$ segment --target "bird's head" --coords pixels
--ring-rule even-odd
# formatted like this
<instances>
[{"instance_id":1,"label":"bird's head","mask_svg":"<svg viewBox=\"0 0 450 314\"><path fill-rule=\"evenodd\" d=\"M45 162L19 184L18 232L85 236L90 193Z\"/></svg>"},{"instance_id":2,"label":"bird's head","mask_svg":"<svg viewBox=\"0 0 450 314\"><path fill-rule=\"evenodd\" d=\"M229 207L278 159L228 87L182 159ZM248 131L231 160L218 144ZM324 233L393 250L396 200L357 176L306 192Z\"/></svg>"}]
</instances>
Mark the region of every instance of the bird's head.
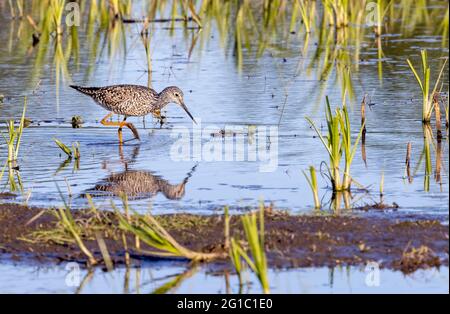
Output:
<instances>
[{"instance_id":1,"label":"bird's head","mask_svg":"<svg viewBox=\"0 0 450 314\"><path fill-rule=\"evenodd\" d=\"M169 86L171 87L166 87L160 94L160 96L166 104L167 103L174 103L179 105L189 116L196 124L195 120L187 108L184 102L183 93L181 89L175 86Z\"/></svg>"}]
</instances>

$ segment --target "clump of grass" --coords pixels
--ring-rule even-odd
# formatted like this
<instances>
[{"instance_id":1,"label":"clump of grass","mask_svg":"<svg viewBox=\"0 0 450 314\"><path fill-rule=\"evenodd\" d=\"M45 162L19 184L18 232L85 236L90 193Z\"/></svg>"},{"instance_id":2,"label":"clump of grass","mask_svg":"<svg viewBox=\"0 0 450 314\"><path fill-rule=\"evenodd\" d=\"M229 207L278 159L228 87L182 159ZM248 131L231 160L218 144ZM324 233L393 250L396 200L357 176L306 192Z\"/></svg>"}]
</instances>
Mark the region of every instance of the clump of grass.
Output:
<instances>
[{"instance_id":1,"label":"clump of grass","mask_svg":"<svg viewBox=\"0 0 450 314\"><path fill-rule=\"evenodd\" d=\"M76 142L72 144L72 148L69 147L63 143L59 140L55 138L54 139L54 140L57 145L68 157L70 159L74 158L75 160L79 160L80 158L80 153L79 146L80 148L79 142Z\"/></svg>"},{"instance_id":2,"label":"clump of grass","mask_svg":"<svg viewBox=\"0 0 450 314\"><path fill-rule=\"evenodd\" d=\"M330 17L330 23L334 24L336 28L340 28L347 27L349 23L349 16L348 12L349 2L348 0L323 0L325 14Z\"/></svg>"},{"instance_id":3,"label":"clump of grass","mask_svg":"<svg viewBox=\"0 0 450 314\"><path fill-rule=\"evenodd\" d=\"M259 281L260 282L264 293L270 293L270 291L267 273L267 263L264 246L264 205L261 203L259 213L259 231L258 226L257 217L255 212L242 216L242 222L247 242L251 253L251 258L241 245L233 238L231 239L230 256L232 262L241 281L242 265L243 267L242 261L243 259L257 276Z\"/></svg>"},{"instance_id":4,"label":"clump of grass","mask_svg":"<svg viewBox=\"0 0 450 314\"><path fill-rule=\"evenodd\" d=\"M406 60L411 70L415 77L417 82L420 87L422 94L422 123L429 123L431 120L434 104L433 100L447 62L448 58L446 58L444 63L440 71L433 89L430 93L431 75L431 71L428 62L427 50L421 50L421 65L422 71L420 76L419 74L409 59Z\"/></svg>"},{"instance_id":5,"label":"clump of grass","mask_svg":"<svg viewBox=\"0 0 450 314\"><path fill-rule=\"evenodd\" d=\"M21 119L18 128L16 129L14 124L14 120L11 120L6 123L8 133L6 137L2 132L2 135L6 143L8 150L8 162L13 162L17 160L22 136L25 122L25 116L27 104L27 99L25 96L24 102L24 106Z\"/></svg>"},{"instance_id":6,"label":"clump of grass","mask_svg":"<svg viewBox=\"0 0 450 314\"><path fill-rule=\"evenodd\" d=\"M69 208L67 207L63 208L59 207L57 212L57 216L63 227L71 236L77 245L83 253L88 259L88 263L92 266L98 263L89 249L85 246L83 241L80 235L79 226L75 222Z\"/></svg>"},{"instance_id":7,"label":"clump of grass","mask_svg":"<svg viewBox=\"0 0 450 314\"><path fill-rule=\"evenodd\" d=\"M135 214L132 219L128 219L123 215L116 211L119 222L119 226L122 230L130 232L140 238L140 240L156 250L149 251L141 249L141 252L158 257L177 257L186 258L193 261L208 261L224 257L223 254L215 253L206 253L196 252L184 247L175 240L160 224L151 214L143 215Z\"/></svg>"},{"instance_id":8,"label":"clump of grass","mask_svg":"<svg viewBox=\"0 0 450 314\"><path fill-rule=\"evenodd\" d=\"M58 185L56 185L58 191L65 206L58 208L55 214L62 227L64 232L70 236L77 245L85 256L86 256L88 260L88 264L92 266L96 265L98 263L91 251L86 247L82 239L82 232L81 228L75 221L72 215L70 207L66 202L60 190Z\"/></svg>"},{"instance_id":9,"label":"clump of grass","mask_svg":"<svg viewBox=\"0 0 450 314\"><path fill-rule=\"evenodd\" d=\"M304 170L303 173L313 193L315 208L316 209L320 209L321 207L321 203L318 194L318 187L316 173L314 166L309 166L310 177Z\"/></svg>"},{"instance_id":10,"label":"clump of grass","mask_svg":"<svg viewBox=\"0 0 450 314\"><path fill-rule=\"evenodd\" d=\"M308 116L306 119L316 132L327 151L330 159L329 174L333 189L334 192L341 191L350 190L352 179L351 180L350 170L355 152L362 135L365 123L363 123L356 139L352 146L351 135L351 127L348 112L345 105L342 109L338 107L335 110L335 114L333 115L328 97L326 97L326 115L328 134L323 136L312 120ZM340 166L343 153L345 157L344 169L342 179L340 176L341 170Z\"/></svg>"},{"instance_id":11,"label":"clump of grass","mask_svg":"<svg viewBox=\"0 0 450 314\"><path fill-rule=\"evenodd\" d=\"M439 257L435 253L435 252L428 247L423 245L418 248L413 247L409 249L411 242L409 242L403 253L401 258L400 263L401 270L405 273L412 273L420 267L426 265L430 267L439 267L441 264Z\"/></svg>"}]
</instances>

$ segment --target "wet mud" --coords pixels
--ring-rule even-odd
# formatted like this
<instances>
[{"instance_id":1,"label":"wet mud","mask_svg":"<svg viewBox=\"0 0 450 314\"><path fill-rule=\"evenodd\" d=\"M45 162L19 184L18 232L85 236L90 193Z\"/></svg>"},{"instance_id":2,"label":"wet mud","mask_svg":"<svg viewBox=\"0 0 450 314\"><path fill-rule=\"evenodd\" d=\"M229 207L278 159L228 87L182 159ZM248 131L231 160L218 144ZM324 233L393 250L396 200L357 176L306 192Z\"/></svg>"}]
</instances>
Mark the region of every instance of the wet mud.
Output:
<instances>
[{"instance_id":1,"label":"wet mud","mask_svg":"<svg viewBox=\"0 0 450 314\"><path fill-rule=\"evenodd\" d=\"M421 268L436 267L448 264L448 244L449 226L437 220L408 215L389 217L379 216L363 217L351 215L291 215L286 212L273 210L265 213L265 245L269 266L274 268L315 267L346 265L363 265L372 261L378 262L382 268L396 269L409 273ZM36 263L57 263L63 261L72 261L85 262L86 258L75 244L54 239L50 235L46 238L41 236L58 228L58 222L51 209L34 208L13 204L1 204L0 209L0 260L9 260ZM189 249L201 252L225 252L224 221L223 215L168 214L155 216L161 225L181 244ZM101 219L108 220L96 230L101 232L112 260L118 265L124 262L124 247L117 226L117 220L114 212L102 212ZM230 223L231 236L241 240L245 240L240 216L231 216ZM80 226L88 226L93 214L87 210L78 210L72 212L74 218ZM101 261L102 257L97 241L93 238L86 236L83 240L88 249ZM132 263L149 258L133 250L134 236L128 235ZM229 264L219 260L216 264L221 265Z\"/></svg>"}]
</instances>

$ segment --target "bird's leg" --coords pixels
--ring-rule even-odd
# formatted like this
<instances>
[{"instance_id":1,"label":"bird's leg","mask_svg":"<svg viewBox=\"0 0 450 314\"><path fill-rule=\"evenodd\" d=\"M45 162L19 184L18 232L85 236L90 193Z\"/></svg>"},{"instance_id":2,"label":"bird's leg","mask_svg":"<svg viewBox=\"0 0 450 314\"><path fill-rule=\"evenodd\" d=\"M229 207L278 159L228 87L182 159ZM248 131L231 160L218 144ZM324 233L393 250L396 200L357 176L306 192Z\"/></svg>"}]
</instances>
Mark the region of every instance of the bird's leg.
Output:
<instances>
[{"instance_id":1,"label":"bird's leg","mask_svg":"<svg viewBox=\"0 0 450 314\"><path fill-rule=\"evenodd\" d=\"M122 128L125 126L129 128L132 132L135 138L139 140L140 138L137 130L132 123L125 122L127 117L125 116L123 121L119 124L119 131L118 129L119 136L119 140L122 144Z\"/></svg>"},{"instance_id":2,"label":"bird's leg","mask_svg":"<svg viewBox=\"0 0 450 314\"><path fill-rule=\"evenodd\" d=\"M114 114L111 112L107 114L100 122L101 124L106 126L107 125L117 125L113 123L115 123L116 122L108 121L108 119ZM112 122L113 124L111 124Z\"/></svg>"},{"instance_id":3,"label":"bird's leg","mask_svg":"<svg viewBox=\"0 0 450 314\"><path fill-rule=\"evenodd\" d=\"M135 138L136 139L140 140L140 138L137 130L132 123L126 123L125 126L129 128L132 132Z\"/></svg>"},{"instance_id":4,"label":"bird's leg","mask_svg":"<svg viewBox=\"0 0 450 314\"><path fill-rule=\"evenodd\" d=\"M123 143L122 131L122 127L126 124L126 117L127 119L126 115L123 120L119 125L118 134L119 139L119 143Z\"/></svg>"},{"instance_id":5,"label":"bird's leg","mask_svg":"<svg viewBox=\"0 0 450 314\"><path fill-rule=\"evenodd\" d=\"M123 144L122 129L124 126L128 127L132 132L134 136L136 139L140 139L139 135L137 130L132 123L130 123L126 122L126 115L123 120L124 121L119 122L111 121L107 121L113 114L114 113L110 113L104 117L101 121L101 124L107 126L119 126L118 132L119 142Z\"/></svg>"}]
</instances>

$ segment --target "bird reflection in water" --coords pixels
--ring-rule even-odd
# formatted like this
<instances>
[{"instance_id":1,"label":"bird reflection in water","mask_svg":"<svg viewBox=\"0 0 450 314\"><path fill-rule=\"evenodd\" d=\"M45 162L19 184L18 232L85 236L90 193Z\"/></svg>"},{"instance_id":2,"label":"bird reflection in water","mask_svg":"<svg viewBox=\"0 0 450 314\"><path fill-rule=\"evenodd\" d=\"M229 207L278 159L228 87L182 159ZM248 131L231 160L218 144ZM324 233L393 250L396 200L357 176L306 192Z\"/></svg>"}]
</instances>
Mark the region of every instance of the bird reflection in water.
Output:
<instances>
[{"instance_id":1,"label":"bird reflection in water","mask_svg":"<svg viewBox=\"0 0 450 314\"><path fill-rule=\"evenodd\" d=\"M129 170L129 164L134 162L139 152L139 146L135 146L130 160L126 160L123 156L122 146L119 150L120 160L124 166L125 170L121 172L111 174L99 183L93 188L86 191L85 193L95 197L112 195L119 196L124 193L131 199L135 199L152 198L161 192L168 200L177 200L182 198L185 193L185 187L189 179L195 171L197 164L188 172L180 184L172 184L167 180L149 171L139 170ZM104 163L104 167L108 166Z\"/></svg>"}]
</instances>

